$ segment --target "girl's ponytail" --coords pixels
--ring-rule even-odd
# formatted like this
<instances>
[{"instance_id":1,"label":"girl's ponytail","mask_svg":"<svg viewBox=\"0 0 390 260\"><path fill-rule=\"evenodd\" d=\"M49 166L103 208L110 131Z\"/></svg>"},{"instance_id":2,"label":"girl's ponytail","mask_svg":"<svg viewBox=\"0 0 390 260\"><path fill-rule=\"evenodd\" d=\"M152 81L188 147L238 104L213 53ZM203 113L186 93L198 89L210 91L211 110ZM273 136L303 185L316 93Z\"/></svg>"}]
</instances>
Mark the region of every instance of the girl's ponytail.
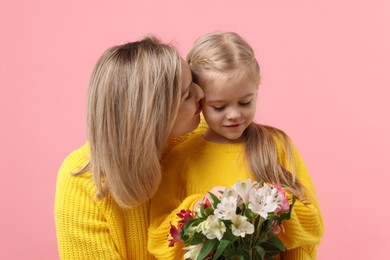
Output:
<instances>
[{"instance_id":1,"label":"girl's ponytail","mask_svg":"<svg viewBox=\"0 0 390 260\"><path fill-rule=\"evenodd\" d=\"M246 156L248 160L249 166L252 171L255 178L259 180L261 179L269 183L277 183L281 185L285 191L295 196L302 201L305 201L304 194L304 187L295 176L295 166L293 153L291 145L291 141L287 135L282 131L273 127L259 124L252 122L245 131L243 135ZM283 160L285 167L283 167L281 163Z\"/></svg>"}]
</instances>

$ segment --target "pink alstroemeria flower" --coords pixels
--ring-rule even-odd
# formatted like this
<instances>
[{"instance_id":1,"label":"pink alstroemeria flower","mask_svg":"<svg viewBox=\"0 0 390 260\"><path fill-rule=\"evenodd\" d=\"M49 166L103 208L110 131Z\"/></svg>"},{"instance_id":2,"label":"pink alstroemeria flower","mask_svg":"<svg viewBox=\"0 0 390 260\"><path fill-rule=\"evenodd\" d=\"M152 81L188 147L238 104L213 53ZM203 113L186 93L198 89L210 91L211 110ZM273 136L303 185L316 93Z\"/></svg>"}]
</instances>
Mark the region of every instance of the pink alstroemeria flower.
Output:
<instances>
[{"instance_id":1,"label":"pink alstroemeria flower","mask_svg":"<svg viewBox=\"0 0 390 260\"><path fill-rule=\"evenodd\" d=\"M206 198L203 204L204 209L206 209L210 207L211 205L211 203L209 199L207 198Z\"/></svg>"},{"instance_id":2,"label":"pink alstroemeria flower","mask_svg":"<svg viewBox=\"0 0 390 260\"><path fill-rule=\"evenodd\" d=\"M180 212L176 214L177 216L181 218L181 220L179 222L183 227L184 225L188 220L193 219L191 210L181 210Z\"/></svg>"},{"instance_id":3,"label":"pink alstroemeria flower","mask_svg":"<svg viewBox=\"0 0 390 260\"><path fill-rule=\"evenodd\" d=\"M170 242L168 246L169 247L173 247L175 243L181 240L180 235L180 231L182 227L180 224L176 227L170 223L171 226L170 231L171 238L167 240Z\"/></svg>"},{"instance_id":4,"label":"pink alstroemeria flower","mask_svg":"<svg viewBox=\"0 0 390 260\"><path fill-rule=\"evenodd\" d=\"M275 184L274 187L275 188L277 189L278 193L278 210L281 211L285 211L290 209L288 198L282 188L279 184Z\"/></svg>"},{"instance_id":5,"label":"pink alstroemeria flower","mask_svg":"<svg viewBox=\"0 0 390 260\"><path fill-rule=\"evenodd\" d=\"M170 242L168 246L171 247L173 247L175 243L181 240L180 236L180 232L183 227L187 221L193 218L190 210L181 210L180 212L176 214L180 219L178 222L178 223L177 227L176 227L170 223L171 227L170 228L170 232L171 238L167 240Z\"/></svg>"}]
</instances>

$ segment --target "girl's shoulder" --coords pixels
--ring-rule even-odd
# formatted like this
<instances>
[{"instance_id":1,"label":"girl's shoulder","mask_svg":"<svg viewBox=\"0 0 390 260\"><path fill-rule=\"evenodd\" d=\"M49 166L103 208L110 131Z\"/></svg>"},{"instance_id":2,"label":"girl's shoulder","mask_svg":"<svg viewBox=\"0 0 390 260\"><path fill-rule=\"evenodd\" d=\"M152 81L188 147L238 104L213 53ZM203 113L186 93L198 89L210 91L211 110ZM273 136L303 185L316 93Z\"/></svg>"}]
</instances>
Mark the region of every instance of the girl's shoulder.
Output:
<instances>
[{"instance_id":1,"label":"girl's shoulder","mask_svg":"<svg viewBox=\"0 0 390 260\"><path fill-rule=\"evenodd\" d=\"M180 159L184 159L186 158L198 150L203 140L203 133L193 133L193 134L175 146L170 149L165 155L162 160L171 160L168 158L174 158L175 160Z\"/></svg>"},{"instance_id":2,"label":"girl's shoulder","mask_svg":"<svg viewBox=\"0 0 390 260\"><path fill-rule=\"evenodd\" d=\"M256 124L258 127L262 129L262 131L266 131L268 136L272 137L272 139L276 147L279 159L282 163L284 165L291 159L300 159L300 156L295 145L293 141L288 134L284 131L280 129L273 126L268 125Z\"/></svg>"},{"instance_id":3,"label":"girl's shoulder","mask_svg":"<svg viewBox=\"0 0 390 260\"><path fill-rule=\"evenodd\" d=\"M206 132L208 126L203 116L201 116L201 120L197 128L193 131L187 134L186 134L179 136L174 137L169 140L167 145L164 151L163 158L178 146L188 141L194 140L193 138L198 136L201 135Z\"/></svg>"}]
</instances>

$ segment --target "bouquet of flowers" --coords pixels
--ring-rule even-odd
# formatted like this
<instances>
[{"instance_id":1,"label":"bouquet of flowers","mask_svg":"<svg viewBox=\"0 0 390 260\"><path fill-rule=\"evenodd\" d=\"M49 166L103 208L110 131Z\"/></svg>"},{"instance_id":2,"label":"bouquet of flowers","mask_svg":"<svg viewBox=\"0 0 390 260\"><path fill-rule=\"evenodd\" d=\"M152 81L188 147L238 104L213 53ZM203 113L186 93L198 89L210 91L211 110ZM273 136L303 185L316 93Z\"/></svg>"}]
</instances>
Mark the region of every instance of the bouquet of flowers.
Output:
<instances>
[{"instance_id":1,"label":"bouquet of flowers","mask_svg":"<svg viewBox=\"0 0 390 260\"><path fill-rule=\"evenodd\" d=\"M295 201L294 196L290 201L280 186L266 184L262 181L253 183L249 178L246 182L239 181L230 188L223 191L219 197L209 192L210 200L206 198L194 215L190 210L182 210L176 215L180 217L177 228L171 224L170 232L171 236L169 247L180 240L184 242L185 258L191 259L272 259L276 255L285 250L284 244L276 235L283 230L282 221L290 219L292 207Z\"/></svg>"}]
</instances>

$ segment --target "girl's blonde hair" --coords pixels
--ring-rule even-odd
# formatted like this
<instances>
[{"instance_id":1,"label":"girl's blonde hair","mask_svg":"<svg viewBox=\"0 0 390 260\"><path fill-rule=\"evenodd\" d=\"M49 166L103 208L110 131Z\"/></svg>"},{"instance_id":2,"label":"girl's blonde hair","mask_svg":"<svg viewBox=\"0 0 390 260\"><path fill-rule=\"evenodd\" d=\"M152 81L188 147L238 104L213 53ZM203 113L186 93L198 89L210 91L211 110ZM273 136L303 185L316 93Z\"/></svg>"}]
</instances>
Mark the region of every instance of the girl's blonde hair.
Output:
<instances>
[{"instance_id":1,"label":"girl's blonde hair","mask_svg":"<svg viewBox=\"0 0 390 260\"><path fill-rule=\"evenodd\" d=\"M248 77L254 81L257 85L260 83L260 72L259 65L255 57L253 50L245 40L237 34L232 32L215 32L203 36L196 40L186 59L189 64L193 74L193 81L202 87L206 87L208 84L217 80L226 80L231 79L226 75L233 75L240 78ZM287 191L301 199L304 199L304 187L295 176L294 157L290 139L285 133L278 129L269 126L257 124L252 122L243 134L243 139L245 143L245 151L248 162L255 178L262 179L266 182L279 184ZM287 162L286 168L281 165L281 161Z\"/></svg>"},{"instance_id":2,"label":"girl's blonde hair","mask_svg":"<svg viewBox=\"0 0 390 260\"><path fill-rule=\"evenodd\" d=\"M109 192L120 207L129 208L146 201L156 192L161 180L160 159L178 111L181 94L182 70L182 58L173 46L161 43L156 38L149 36L142 40L113 47L107 50L99 59L90 78L87 115L88 129L88 136L91 152L90 163L80 172L92 171L94 181L97 186L97 194L100 199Z\"/></svg>"}]
</instances>

